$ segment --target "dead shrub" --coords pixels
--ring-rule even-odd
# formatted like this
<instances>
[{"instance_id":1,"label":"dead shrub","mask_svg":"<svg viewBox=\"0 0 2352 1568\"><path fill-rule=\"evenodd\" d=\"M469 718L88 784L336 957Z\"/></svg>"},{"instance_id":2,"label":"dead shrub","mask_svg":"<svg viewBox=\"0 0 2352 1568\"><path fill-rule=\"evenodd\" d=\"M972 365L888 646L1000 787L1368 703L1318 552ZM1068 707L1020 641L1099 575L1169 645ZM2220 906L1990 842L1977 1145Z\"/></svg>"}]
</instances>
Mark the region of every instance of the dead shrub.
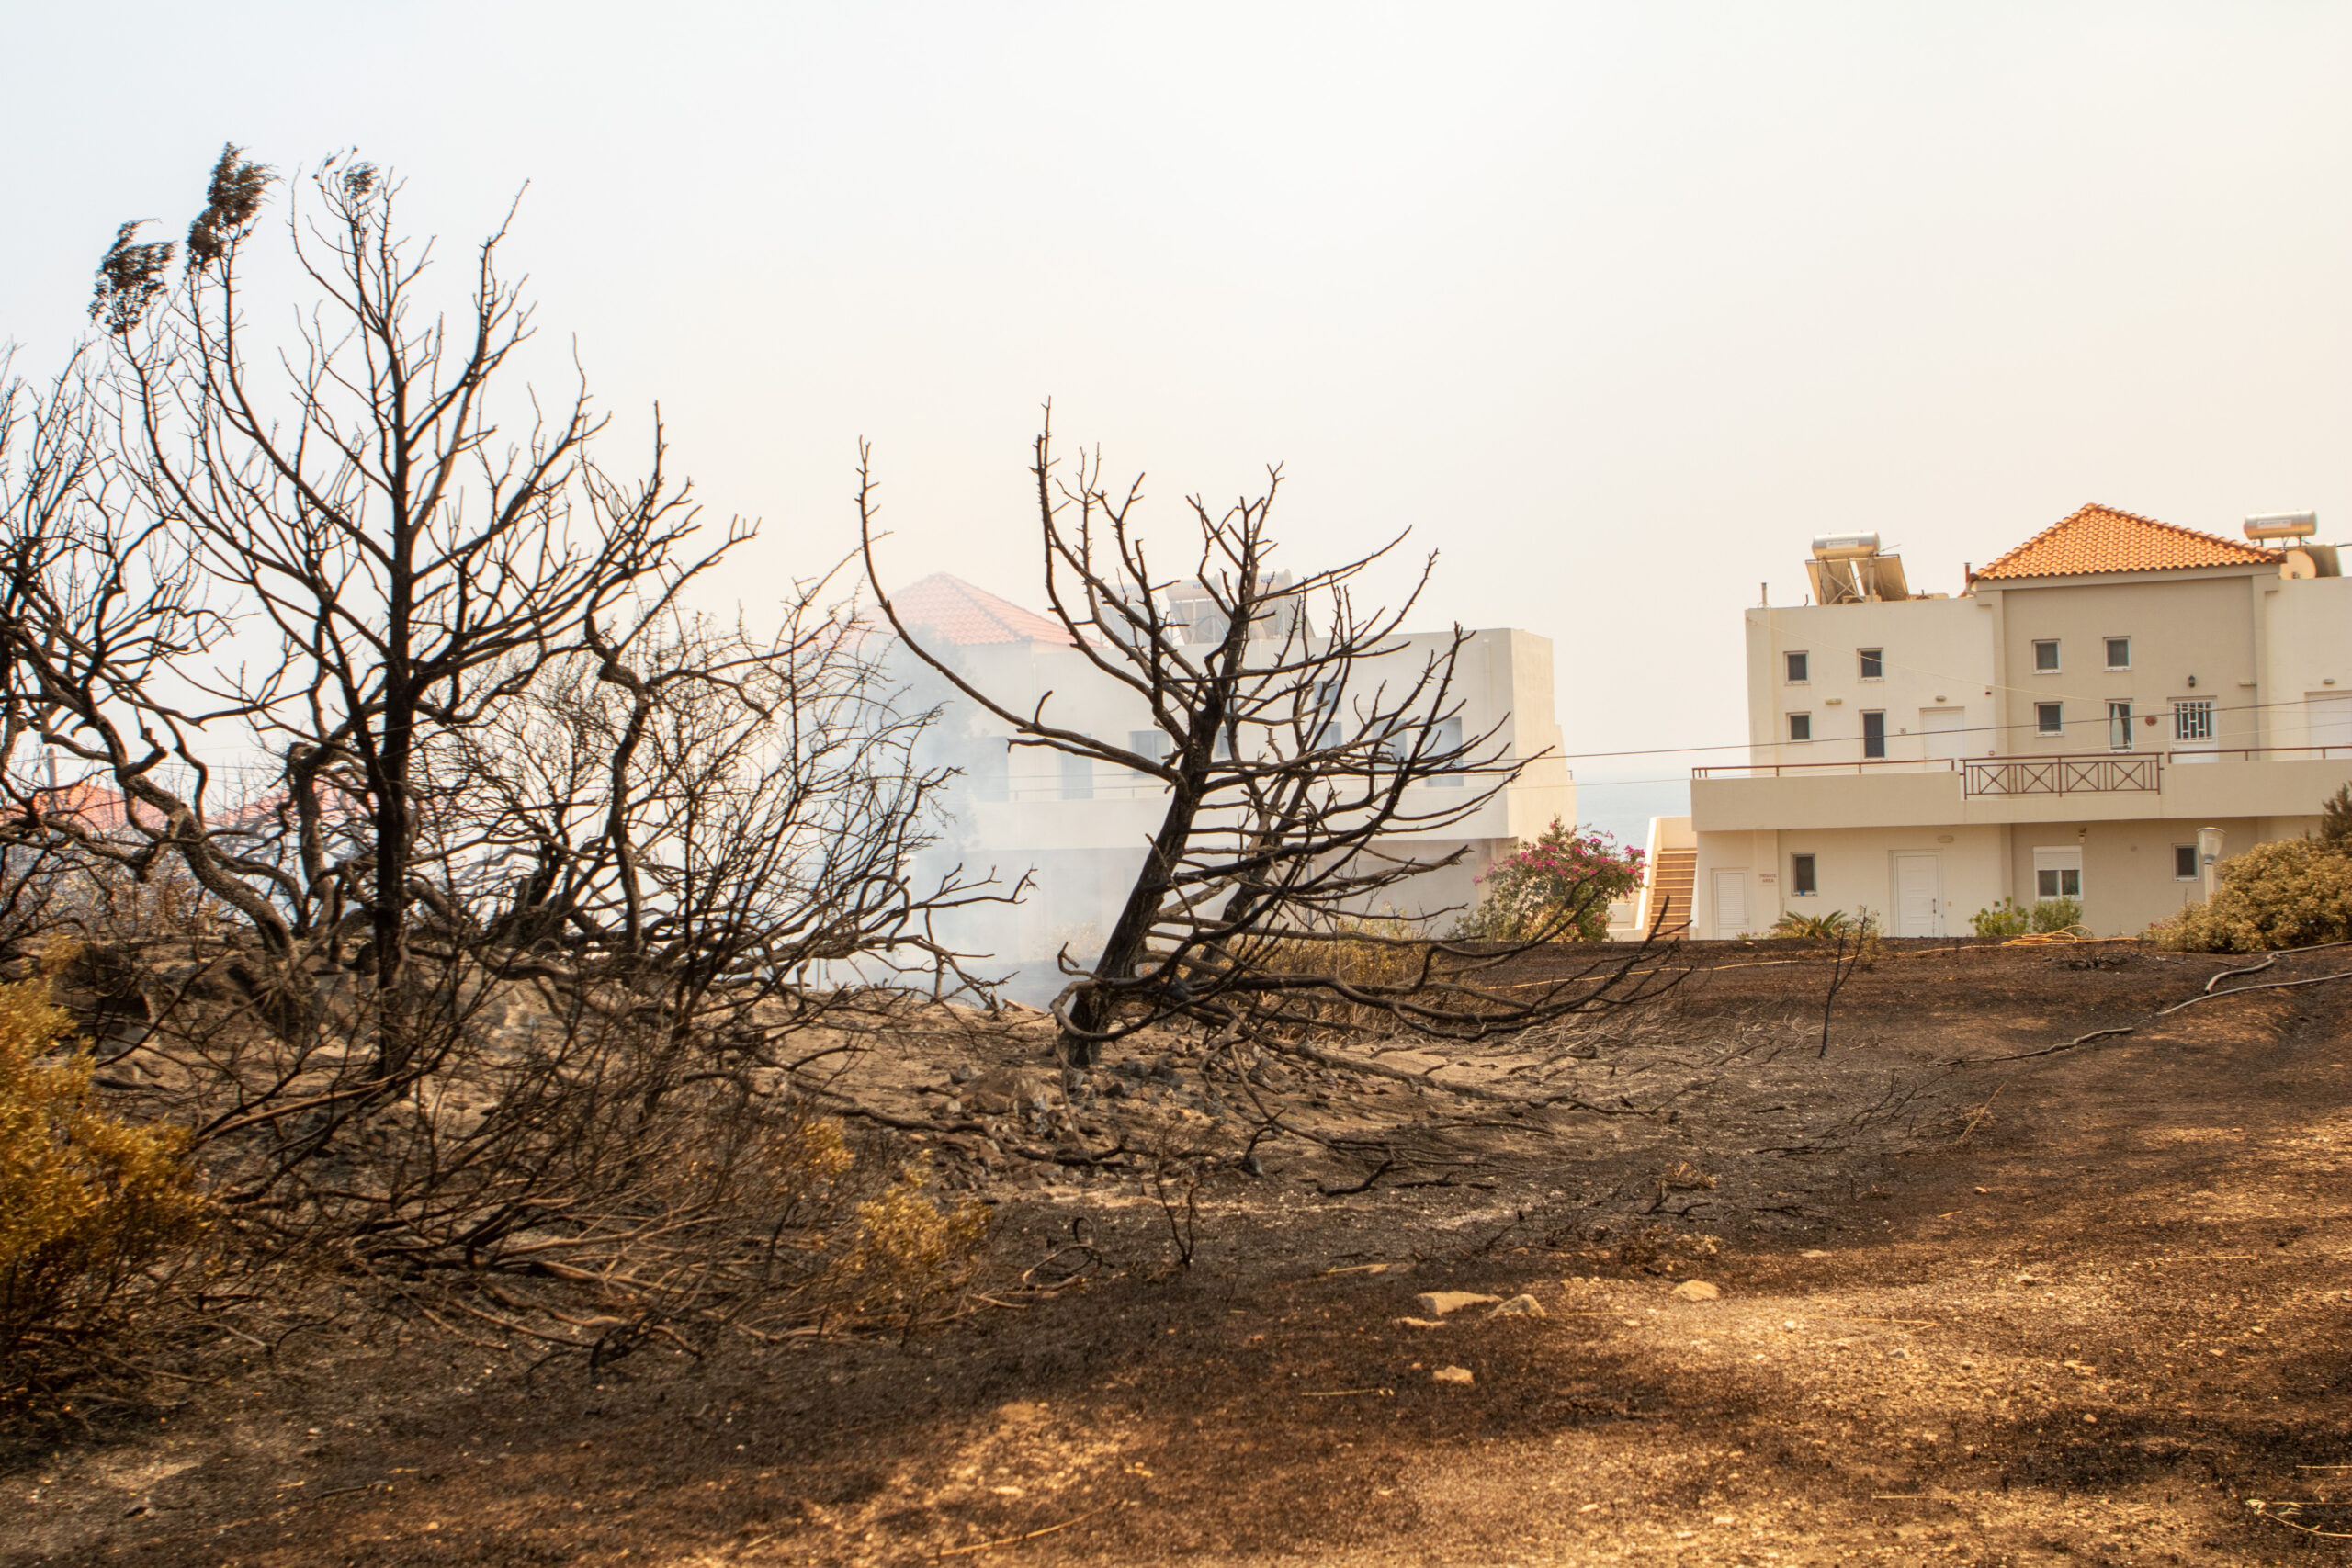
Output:
<instances>
[{"instance_id":1,"label":"dead shrub","mask_svg":"<svg viewBox=\"0 0 2352 1568\"><path fill-rule=\"evenodd\" d=\"M1301 934L1257 937L1238 946L1243 965L1271 973L1293 973L1333 979L1348 988L1373 995L1398 994L1414 990L1430 962L1430 943L1409 921L1393 917L1346 917L1334 921L1332 931L1320 939ZM1396 1021L1388 1008L1333 998L1319 1000L1315 1011L1318 1021L1338 1031L1359 1032Z\"/></svg>"},{"instance_id":2,"label":"dead shrub","mask_svg":"<svg viewBox=\"0 0 2352 1568\"><path fill-rule=\"evenodd\" d=\"M2161 947L2188 952L2257 952L2352 940L2352 854L2325 841L2297 838L2259 844L2224 863L2213 898L2187 906L2179 914L2150 926L2147 935Z\"/></svg>"},{"instance_id":3,"label":"dead shrub","mask_svg":"<svg viewBox=\"0 0 2352 1568\"><path fill-rule=\"evenodd\" d=\"M925 1309L959 1292L968 1281L986 1239L989 1213L985 1206L968 1200L946 1204L930 1195L931 1172L926 1159L903 1165L896 1180L879 1197L859 1205L854 1233L828 1277L838 1307L853 1315L898 1321L910 1331Z\"/></svg>"},{"instance_id":4,"label":"dead shrub","mask_svg":"<svg viewBox=\"0 0 2352 1568\"><path fill-rule=\"evenodd\" d=\"M204 1226L208 1204L196 1188L185 1131L169 1125L136 1124L108 1115L94 1102L94 1059L77 1045L58 1051L71 1021L51 1000L45 980L0 986L0 1387L21 1385L42 1351L71 1346L101 1331L128 1306L143 1271L167 1249L194 1238Z\"/></svg>"}]
</instances>

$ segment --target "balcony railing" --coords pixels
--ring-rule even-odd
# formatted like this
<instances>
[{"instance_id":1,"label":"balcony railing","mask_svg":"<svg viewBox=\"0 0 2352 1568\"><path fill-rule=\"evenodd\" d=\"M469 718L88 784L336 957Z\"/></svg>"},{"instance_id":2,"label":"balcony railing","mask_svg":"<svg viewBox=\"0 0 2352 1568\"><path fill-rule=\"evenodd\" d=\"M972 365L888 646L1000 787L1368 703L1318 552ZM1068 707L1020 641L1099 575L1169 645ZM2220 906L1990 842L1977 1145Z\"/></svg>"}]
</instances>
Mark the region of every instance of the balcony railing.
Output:
<instances>
[{"instance_id":1,"label":"balcony railing","mask_svg":"<svg viewBox=\"0 0 2352 1568\"><path fill-rule=\"evenodd\" d=\"M2278 746L2268 747L2177 750L2166 754L2167 762L2176 765L2220 761L2352 761L2352 744Z\"/></svg>"},{"instance_id":2,"label":"balcony railing","mask_svg":"<svg viewBox=\"0 0 2352 1568\"><path fill-rule=\"evenodd\" d=\"M1829 762L1725 764L1694 767L1691 771L1692 779L1805 777L1886 771L1948 773L1959 768L1958 759L1876 759Z\"/></svg>"},{"instance_id":3,"label":"balcony railing","mask_svg":"<svg viewBox=\"0 0 2352 1568\"><path fill-rule=\"evenodd\" d=\"M2160 789L2164 754L2127 752L1951 759L1863 760L1829 762L1730 764L1693 768L1693 779L1817 777L1826 775L1903 773L1961 773L1963 792L1967 795L2063 795L2083 793L2154 792ZM2200 761L2216 753L2195 753Z\"/></svg>"},{"instance_id":4,"label":"balcony railing","mask_svg":"<svg viewBox=\"0 0 2352 1568\"><path fill-rule=\"evenodd\" d=\"M2086 793L2154 792L2161 791L2162 754L2106 753L2102 754L1972 759L1965 761L1962 793L1973 796L2064 795Z\"/></svg>"}]
</instances>

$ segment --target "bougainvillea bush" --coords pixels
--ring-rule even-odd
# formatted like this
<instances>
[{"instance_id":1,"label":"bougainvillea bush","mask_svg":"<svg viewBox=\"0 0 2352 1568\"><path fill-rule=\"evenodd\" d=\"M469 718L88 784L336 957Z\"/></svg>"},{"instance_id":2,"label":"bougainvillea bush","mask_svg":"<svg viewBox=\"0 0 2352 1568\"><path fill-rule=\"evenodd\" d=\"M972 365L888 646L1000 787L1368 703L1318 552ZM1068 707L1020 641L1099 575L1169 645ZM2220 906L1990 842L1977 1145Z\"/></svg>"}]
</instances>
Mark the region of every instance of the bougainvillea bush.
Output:
<instances>
[{"instance_id":1,"label":"bougainvillea bush","mask_svg":"<svg viewBox=\"0 0 2352 1568\"><path fill-rule=\"evenodd\" d=\"M1555 818L1542 837L1496 863L1479 880L1487 891L1479 907L1464 919L1455 934L1465 938L1505 941L1553 940L1605 941L1610 904L1642 886L1645 852L1618 845L1611 835L1596 829L1577 830Z\"/></svg>"}]
</instances>

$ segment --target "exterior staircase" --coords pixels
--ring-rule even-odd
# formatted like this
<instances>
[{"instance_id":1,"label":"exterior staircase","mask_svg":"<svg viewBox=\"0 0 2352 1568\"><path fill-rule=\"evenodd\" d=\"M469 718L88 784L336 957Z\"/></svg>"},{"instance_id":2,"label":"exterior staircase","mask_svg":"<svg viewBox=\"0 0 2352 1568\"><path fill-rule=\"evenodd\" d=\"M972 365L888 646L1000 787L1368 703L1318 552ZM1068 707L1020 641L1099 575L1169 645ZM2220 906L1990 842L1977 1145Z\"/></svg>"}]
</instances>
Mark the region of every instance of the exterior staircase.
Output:
<instances>
[{"instance_id":1,"label":"exterior staircase","mask_svg":"<svg viewBox=\"0 0 2352 1568\"><path fill-rule=\"evenodd\" d=\"M1648 872L1639 914L1644 936L1662 906L1668 910L1658 934L1662 937L1686 936L1690 931L1694 892L1697 852L1691 848L1660 850Z\"/></svg>"}]
</instances>

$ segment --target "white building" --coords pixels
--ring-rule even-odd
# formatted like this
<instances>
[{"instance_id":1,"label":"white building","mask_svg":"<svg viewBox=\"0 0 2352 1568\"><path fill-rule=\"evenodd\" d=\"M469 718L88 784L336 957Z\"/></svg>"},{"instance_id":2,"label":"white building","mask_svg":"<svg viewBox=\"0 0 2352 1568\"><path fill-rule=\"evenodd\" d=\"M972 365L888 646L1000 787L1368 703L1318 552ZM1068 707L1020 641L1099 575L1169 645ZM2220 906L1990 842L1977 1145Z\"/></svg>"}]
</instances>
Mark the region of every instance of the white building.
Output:
<instances>
[{"instance_id":1,"label":"white building","mask_svg":"<svg viewBox=\"0 0 2352 1568\"><path fill-rule=\"evenodd\" d=\"M1751 763L1693 771L1693 935L1724 937L1766 931L1785 911L1873 910L1892 935L1967 934L1972 913L2007 898L2079 897L2086 924L2101 934L2135 933L2205 893L2207 852L2228 855L2312 827L2324 799L2352 777L2352 581L2340 576L2334 547L2309 544L2310 514L2249 521L2245 543L2091 504L1970 575L1961 595L1910 594L1897 558L1878 555L1872 535L1821 539L1808 566L1816 603L1746 612Z\"/></svg>"},{"instance_id":2,"label":"white building","mask_svg":"<svg viewBox=\"0 0 2352 1568\"><path fill-rule=\"evenodd\" d=\"M932 676L904 670L922 697L944 704L936 755L966 773L951 807L957 818L956 848L968 865L1012 874L1035 867L1037 885L991 945L1001 959L1047 958L1066 942L1078 953L1109 928L1166 809L1163 787L1157 780L1039 747L1007 748L1008 728ZM1573 824L1577 802L1554 709L1552 647L1548 639L1517 629L1472 632L1455 667L1459 723L1474 738L1493 727L1508 757L1533 759L1516 780L1444 834L1407 836L1416 857L1438 858L1458 847L1468 851L1460 863L1388 889L1384 905L1397 913L1451 922L1441 911L1476 902L1476 878L1518 840L1536 839L1555 817ZM1057 623L943 573L892 593L891 603L912 634L978 688L1015 709L1027 709L1050 692L1048 721L1138 750L1158 750L1143 699L1093 667ZM1451 633L1400 636L1396 651L1354 671L1351 691L1408 682ZM1408 811L1438 808L1447 784L1436 783L1421 802L1407 797Z\"/></svg>"}]
</instances>

